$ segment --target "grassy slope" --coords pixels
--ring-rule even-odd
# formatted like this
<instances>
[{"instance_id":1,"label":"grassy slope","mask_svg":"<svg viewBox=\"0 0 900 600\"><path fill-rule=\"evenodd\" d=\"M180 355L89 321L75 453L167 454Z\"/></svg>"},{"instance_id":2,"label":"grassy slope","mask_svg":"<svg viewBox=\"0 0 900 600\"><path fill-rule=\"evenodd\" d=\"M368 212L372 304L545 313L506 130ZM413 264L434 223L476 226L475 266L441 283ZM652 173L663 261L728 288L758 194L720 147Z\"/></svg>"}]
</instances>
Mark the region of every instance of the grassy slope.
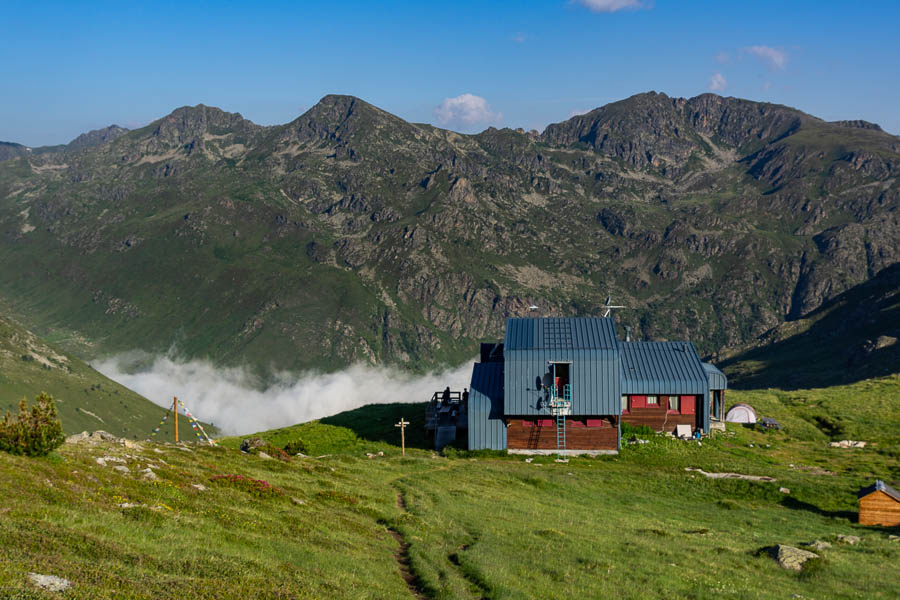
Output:
<instances>
[{"instance_id":1,"label":"grassy slope","mask_svg":"<svg viewBox=\"0 0 900 600\"><path fill-rule=\"evenodd\" d=\"M66 433L102 429L117 435L135 439L145 438L160 421L167 411L138 394L102 375L83 362L50 346L11 320L0 317L0 414L17 411L18 402L24 397L30 402L42 391L54 396ZM162 442L174 436L170 423L157 434ZM184 433L191 434L186 423Z\"/></svg>"},{"instance_id":2,"label":"grassy slope","mask_svg":"<svg viewBox=\"0 0 900 600\"><path fill-rule=\"evenodd\" d=\"M438 457L427 449L419 427L422 405L367 407L328 419L261 434L277 444L301 437L314 457L284 463L240 454L233 438L219 448L194 447L190 452L166 444L140 448L65 446L45 460L0 455L0 481L17 493L0 495L0 597L50 598L25 584L25 572L53 573L76 582L66 598L393 598L410 596L395 559L399 546L387 529L397 529L409 544L410 565L426 597L463 598L679 597L782 598L792 595L821 598L896 598L900 592L900 573L883 567L900 559L900 543L888 540L890 531L856 525L855 490L877 477L900 484L898 417L900 413L900 377L895 376L841 388L795 392L732 392L730 400L751 402L786 425L783 432L766 433L730 426L727 434L696 445L656 437L647 445L626 447L618 458L574 459L569 464L496 457ZM817 538L833 540L838 533L861 535L859 546L837 546L823 552L824 563L802 575L783 570L758 550L776 543L800 544ZM208 480L221 472L264 479L284 490L283 495L259 499ZM864 451L828 448L829 433L815 426L819 412L845 424L847 434L873 442ZM687 466L774 476L777 483L710 480L684 470ZM408 458L400 458L393 423L401 414L412 421ZM132 473L123 476L93 461L99 454L124 456ZM140 481L135 472L154 463L159 482ZM367 460L363 452L382 449L386 456ZM118 508L121 502L144 504L146 508Z\"/></svg>"}]
</instances>

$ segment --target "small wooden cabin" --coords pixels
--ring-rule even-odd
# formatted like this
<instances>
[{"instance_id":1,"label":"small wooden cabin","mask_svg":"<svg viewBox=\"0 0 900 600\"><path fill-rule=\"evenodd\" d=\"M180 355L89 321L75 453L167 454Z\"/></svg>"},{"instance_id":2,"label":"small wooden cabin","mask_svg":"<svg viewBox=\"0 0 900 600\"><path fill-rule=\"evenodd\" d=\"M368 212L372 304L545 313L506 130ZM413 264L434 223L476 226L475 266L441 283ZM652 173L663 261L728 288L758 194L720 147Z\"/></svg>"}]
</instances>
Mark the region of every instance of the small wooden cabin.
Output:
<instances>
[{"instance_id":1,"label":"small wooden cabin","mask_svg":"<svg viewBox=\"0 0 900 600\"><path fill-rule=\"evenodd\" d=\"M900 492L887 485L882 480L877 480L874 485L864 488L858 492L859 508L859 521L860 525L895 526L900 525Z\"/></svg>"}]
</instances>

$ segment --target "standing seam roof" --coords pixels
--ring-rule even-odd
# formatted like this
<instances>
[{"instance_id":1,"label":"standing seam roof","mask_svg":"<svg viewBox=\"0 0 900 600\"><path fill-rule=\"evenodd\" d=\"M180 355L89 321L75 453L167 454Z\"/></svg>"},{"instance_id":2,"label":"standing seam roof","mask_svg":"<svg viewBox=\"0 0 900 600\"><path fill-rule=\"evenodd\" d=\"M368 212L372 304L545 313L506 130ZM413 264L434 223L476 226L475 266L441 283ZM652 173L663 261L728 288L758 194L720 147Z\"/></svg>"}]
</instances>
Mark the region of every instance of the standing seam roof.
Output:
<instances>
[{"instance_id":1,"label":"standing seam roof","mask_svg":"<svg viewBox=\"0 0 900 600\"><path fill-rule=\"evenodd\" d=\"M610 318L592 317L570 318L511 318L507 320L506 335L504 346L506 350L559 349L616 349L619 343L616 335L614 321Z\"/></svg>"},{"instance_id":2,"label":"standing seam roof","mask_svg":"<svg viewBox=\"0 0 900 600\"><path fill-rule=\"evenodd\" d=\"M659 387L660 394L666 390L674 393L687 388L696 390L698 394L706 391L708 385L707 374L692 343L688 342L621 342L620 346L622 353L623 394L645 391L648 386Z\"/></svg>"}]
</instances>

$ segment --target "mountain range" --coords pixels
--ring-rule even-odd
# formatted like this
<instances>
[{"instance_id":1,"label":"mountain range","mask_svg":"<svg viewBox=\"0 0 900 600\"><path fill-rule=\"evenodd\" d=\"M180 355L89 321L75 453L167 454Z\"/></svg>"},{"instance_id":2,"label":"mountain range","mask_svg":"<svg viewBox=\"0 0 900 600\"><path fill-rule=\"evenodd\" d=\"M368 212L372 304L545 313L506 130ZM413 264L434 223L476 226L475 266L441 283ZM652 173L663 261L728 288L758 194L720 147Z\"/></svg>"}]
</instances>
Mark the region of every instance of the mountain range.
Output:
<instances>
[{"instance_id":1,"label":"mountain range","mask_svg":"<svg viewBox=\"0 0 900 600\"><path fill-rule=\"evenodd\" d=\"M338 367L357 361L404 364L415 370L474 356L479 340L501 338L506 316L601 315L606 297L624 306L615 316L638 339L690 339L713 360L750 346L773 329L805 317L899 262L900 139L865 121L827 122L789 107L706 94L685 100L650 91L546 127L543 132L490 128L473 136L405 121L357 98L330 94L291 123L265 127L211 106L183 107L141 129L110 128L81 136L68 145L32 150L8 143L0 148L0 299L30 328L88 357L136 349L209 357L221 364L249 364L264 372Z\"/></svg>"}]
</instances>

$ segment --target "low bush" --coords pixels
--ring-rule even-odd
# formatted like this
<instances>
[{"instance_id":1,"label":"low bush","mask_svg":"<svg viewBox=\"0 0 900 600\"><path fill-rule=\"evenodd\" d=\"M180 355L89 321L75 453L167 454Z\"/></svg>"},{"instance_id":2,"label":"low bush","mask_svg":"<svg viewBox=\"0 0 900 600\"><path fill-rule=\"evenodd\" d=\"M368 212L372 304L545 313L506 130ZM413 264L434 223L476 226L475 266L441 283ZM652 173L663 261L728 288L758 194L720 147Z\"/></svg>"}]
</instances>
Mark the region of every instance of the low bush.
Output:
<instances>
[{"instance_id":1,"label":"low bush","mask_svg":"<svg viewBox=\"0 0 900 600\"><path fill-rule=\"evenodd\" d=\"M306 454L310 453L307 444L303 440L298 438L289 442L285 445L283 449L288 455L293 456L297 455L299 453Z\"/></svg>"},{"instance_id":2,"label":"low bush","mask_svg":"<svg viewBox=\"0 0 900 600\"><path fill-rule=\"evenodd\" d=\"M622 440L633 436L638 437L645 438L656 435L656 433L653 429L646 425L633 425L623 422L621 424L621 434Z\"/></svg>"},{"instance_id":3,"label":"low bush","mask_svg":"<svg viewBox=\"0 0 900 600\"><path fill-rule=\"evenodd\" d=\"M287 462L290 460L290 455L286 451L279 447L268 443L254 450L255 453L263 452L274 458Z\"/></svg>"},{"instance_id":4,"label":"low bush","mask_svg":"<svg viewBox=\"0 0 900 600\"><path fill-rule=\"evenodd\" d=\"M215 484L229 487L243 491L255 497L263 498L281 495L284 492L279 488L273 486L264 480L259 480L235 474L221 474L210 477L210 481Z\"/></svg>"},{"instance_id":5,"label":"low bush","mask_svg":"<svg viewBox=\"0 0 900 600\"><path fill-rule=\"evenodd\" d=\"M14 417L8 412L0 425L0 450L19 455L36 456L45 456L64 443L65 438L52 397L42 392L35 400L35 405L29 410L24 398L19 404L19 413Z\"/></svg>"}]
</instances>

